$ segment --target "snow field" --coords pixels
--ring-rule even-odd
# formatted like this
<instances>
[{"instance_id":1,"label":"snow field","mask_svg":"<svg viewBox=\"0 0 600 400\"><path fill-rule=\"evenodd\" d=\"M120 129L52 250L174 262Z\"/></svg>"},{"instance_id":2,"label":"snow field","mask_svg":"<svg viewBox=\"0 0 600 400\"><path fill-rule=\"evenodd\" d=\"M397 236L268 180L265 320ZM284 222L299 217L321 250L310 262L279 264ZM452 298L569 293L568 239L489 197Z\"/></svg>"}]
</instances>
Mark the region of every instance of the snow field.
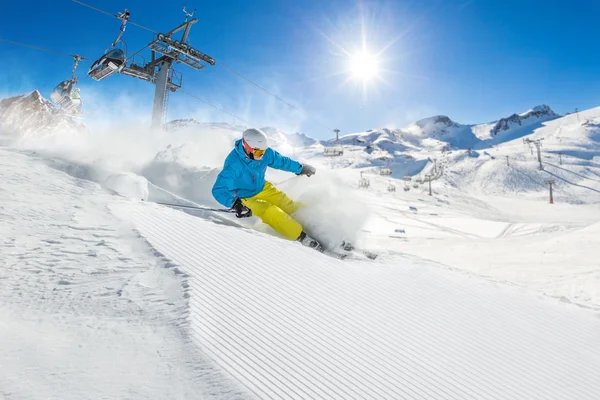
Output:
<instances>
[{"instance_id":1,"label":"snow field","mask_svg":"<svg viewBox=\"0 0 600 400\"><path fill-rule=\"evenodd\" d=\"M95 183L71 177L27 156L0 150L0 370L0 397L10 399L94 399L105 398L172 399L195 398L233 399L246 398L194 345L187 332L189 312L185 291L186 281L165 259L156 256L146 242L111 214L107 207L109 203L123 201L120 197L109 195Z\"/></svg>"},{"instance_id":2,"label":"snow field","mask_svg":"<svg viewBox=\"0 0 600 400\"><path fill-rule=\"evenodd\" d=\"M139 200L179 202L218 206L210 194L212 183L240 128L222 124L202 124L151 136L139 126L98 135L74 135L29 127L18 146L30 157L0 150L0 261L0 398L237 398L588 399L598 398L600 275L597 262L600 178L600 108L548 121L533 120L487 136L494 124L467 126L432 118L413 125L411 133L381 129L340 138L346 146L343 158L324 159L320 143L294 149L280 130L271 133L286 154L317 166L319 173L311 179L275 172L268 178L292 195L319 207L319 212L298 216L320 235L362 242L383 252L378 262L340 262L259 232L231 228L239 223L262 232L272 232L254 219L239 221L227 215L165 209ZM425 184L404 193L402 176L433 172L433 158L444 170L433 183L434 196L427 196ZM543 172L520 137L528 133L531 139L544 138ZM495 146L469 153L455 148L443 155L440 149L448 143L472 146L474 134ZM556 178L555 205L548 205L545 179ZM369 190L356 190L360 170L372 181ZM391 155L394 174L385 178L377 173ZM355 143L360 137L382 148L369 149ZM396 193L386 192L390 182L398 187Z\"/></svg>"},{"instance_id":3,"label":"snow field","mask_svg":"<svg viewBox=\"0 0 600 400\"><path fill-rule=\"evenodd\" d=\"M533 296L517 289L491 284L483 280L431 267L419 260L397 256L387 256L380 262L335 260L294 243L272 238L261 233L214 224L181 212L152 205L119 204L110 207L117 215L132 222L149 243L190 275L190 296L191 328L197 345L259 398L348 399L515 399L595 399L600 383L596 378L600 372L600 322L595 315L579 308Z\"/></svg>"}]
</instances>

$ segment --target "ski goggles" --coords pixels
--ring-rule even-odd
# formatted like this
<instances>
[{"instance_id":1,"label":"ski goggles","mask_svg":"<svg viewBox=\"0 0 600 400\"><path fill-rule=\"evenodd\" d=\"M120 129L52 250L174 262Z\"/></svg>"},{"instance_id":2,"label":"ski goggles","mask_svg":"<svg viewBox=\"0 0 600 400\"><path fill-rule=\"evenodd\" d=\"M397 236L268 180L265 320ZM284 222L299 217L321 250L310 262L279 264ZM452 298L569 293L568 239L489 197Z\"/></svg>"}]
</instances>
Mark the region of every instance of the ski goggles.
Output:
<instances>
[{"instance_id":1,"label":"ski goggles","mask_svg":"<svg viewBox=\"0 0 600 400\"><path fill-rule=\"evenodd\" d=\"M243 145L246 152L253 155L254 159L258 159L262 158L266 151L266 149L264 149L252 148L244 139L243 141Z\"/></svg>"}]
</instances>

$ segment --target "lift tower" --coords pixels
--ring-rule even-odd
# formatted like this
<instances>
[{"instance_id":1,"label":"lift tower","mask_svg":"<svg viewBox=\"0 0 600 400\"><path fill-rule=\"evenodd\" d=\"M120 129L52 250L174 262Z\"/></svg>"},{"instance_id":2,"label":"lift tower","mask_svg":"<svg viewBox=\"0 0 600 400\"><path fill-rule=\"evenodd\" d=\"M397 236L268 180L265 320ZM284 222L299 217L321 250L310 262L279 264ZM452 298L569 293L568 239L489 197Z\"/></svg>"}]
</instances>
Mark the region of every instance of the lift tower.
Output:
<instances>
[{"instance_id":1,"label":"lift tower","mask_svg":"<svg viewBox=\"0 0 600 400\"><path fill-rule=\"evenodd\" d=\"M213 58L197 50L187 43L189 32L192 25L198 22L198 18L192 18L193 14L187 11L184 4L183 11L186 15L185 22L165 34L155 32L154 38L147 46L151 51L151 60L147 63L140 65L135 64L133 58L139 51L132 56L130 61L126 52L115 47L117 43L122 42L121 38L131 13L127 10L116 15L108 14L122 21L119 35L105 54L93 64L88 73L89 76L98 81L102 80L116 73L138 78L145 81L150 81L156 85L152 116L152 129L157 130L161 129L165 118L168 95L169 91L174 92L181 88L181 76L173 68L173 63L180 63L185 64L197 70L201 70L205 68L201 61L213 66L217 63ZM181 41L171 38L174 34L183 30ZM77 0L73 1L95 9Z\"/></svg>"},{"instance_id":2,"label":"lift tower","mask_svg":"<svg viewBox=\"0 0 600 400\"><path fill-rule=\"evenodd\" d=\"M530 145L531 148L531 144L535 145L535 146L537 150L537 157L539 165L539 169L541 170L545 169L543 167L541 156L541 150L543 138L536 140L530 140L529 138L525 138L524 137L523 142Z\"/></svg>"},{"instance_id":3,"label":"lift tower","mask_svg":"<svg viewBox=\"0 0 600 400\"><path fill-rule=\"evenodd\" d=\"M152 60L149 65L158 69L157 77L152 81L156 84L152 118L152 129L160 129L164 121L166 110L168 91L175 91L181 87L180 81L178 85L173 74L172 63L183 63L197 70L205 69L205 66L199 61L203 61L211 65L215 65L215 60L211 57L195 49L186 43L192 25L199 21L197 18L191 18L194 14L187 12L184 5L183 10L186 15L185 22L165 34L158 33L154 41L148 45L152 51ZM184 30L180 41L172 39L172 35L182 30ZM156 53L162 54L159 58L156 58Z\"/></svg>"}]
</instances>

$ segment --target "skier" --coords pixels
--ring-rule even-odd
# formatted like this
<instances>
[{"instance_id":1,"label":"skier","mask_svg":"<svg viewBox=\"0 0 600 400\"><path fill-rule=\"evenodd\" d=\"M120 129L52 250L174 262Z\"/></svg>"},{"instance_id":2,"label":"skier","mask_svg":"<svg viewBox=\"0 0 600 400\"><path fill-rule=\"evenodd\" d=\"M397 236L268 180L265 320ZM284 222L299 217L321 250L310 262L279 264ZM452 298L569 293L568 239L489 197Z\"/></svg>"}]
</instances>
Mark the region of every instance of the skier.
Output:
<instances>
[{"instance_id":1,"label":"skier","mask_svg":"<svg viewBox=\"0 0 600 400\"><path fill-rule=\"evenodd\" d=\"M71 94L71 100L72 104L75 104L74 109L75 109L75 113L80 114L82 111L82 103L81 99L80 90L79 88L75 88Z\"/></svg>"},{"instance_id":2,"label":"skier","mask_svg":"<svg viewBox=\"0 0 600 400\"><path fill-rule=\"evenodd\" d=\"M307 164L303 165L269 148L267 135L263 131L252 128L244 131L242 138L236 141L234 148L225 160L223 169L219 174L212 190L212 194L217 201L225 206L235 210L236 217L241 218L256 216L287 239L299 241L303 245L323 251L322 247L318 241L308 236L303 230L302 225L290 216L300 208L300 204L295 202L265 179L265 174L267 167L278 169L310 177L316 172L315 168Z\"/></svg>"}]
</instances>

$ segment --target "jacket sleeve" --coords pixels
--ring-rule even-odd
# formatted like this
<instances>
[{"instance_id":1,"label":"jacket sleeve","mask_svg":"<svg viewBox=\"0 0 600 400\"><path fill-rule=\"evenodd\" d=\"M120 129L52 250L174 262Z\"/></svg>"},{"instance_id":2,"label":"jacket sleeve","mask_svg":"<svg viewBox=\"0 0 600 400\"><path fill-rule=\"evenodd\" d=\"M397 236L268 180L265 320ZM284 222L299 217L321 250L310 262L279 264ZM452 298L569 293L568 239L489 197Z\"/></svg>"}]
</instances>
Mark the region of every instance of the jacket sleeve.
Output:
<instances>
[{"instance_id":1,"label":"jacket sleeve","mask_svg":"<svg viewBox=\"0 0 600 400\"><path fill-rule=\"evenodd\" d=\"M290 172L298 174L302 171L302 166L300 163L282 155L273 149L269 148L270 149L266 150L271 152L271 156L269 159L268 165L273 168Z\"/></svg>"},{"instance_id":2,"label":"jacket sleeve","mask_svg":"<svg viewBox=\"0 0 600 400\"><path fill-rule=\"evenodd\" d=\"M229 208L233 207L234 202L236 201L237 195L237 191L234 187L234 171L226 166L221 172L220 172L212 189L212 194L215 199L221 204Z\"/></svg>"}]
</instances>

